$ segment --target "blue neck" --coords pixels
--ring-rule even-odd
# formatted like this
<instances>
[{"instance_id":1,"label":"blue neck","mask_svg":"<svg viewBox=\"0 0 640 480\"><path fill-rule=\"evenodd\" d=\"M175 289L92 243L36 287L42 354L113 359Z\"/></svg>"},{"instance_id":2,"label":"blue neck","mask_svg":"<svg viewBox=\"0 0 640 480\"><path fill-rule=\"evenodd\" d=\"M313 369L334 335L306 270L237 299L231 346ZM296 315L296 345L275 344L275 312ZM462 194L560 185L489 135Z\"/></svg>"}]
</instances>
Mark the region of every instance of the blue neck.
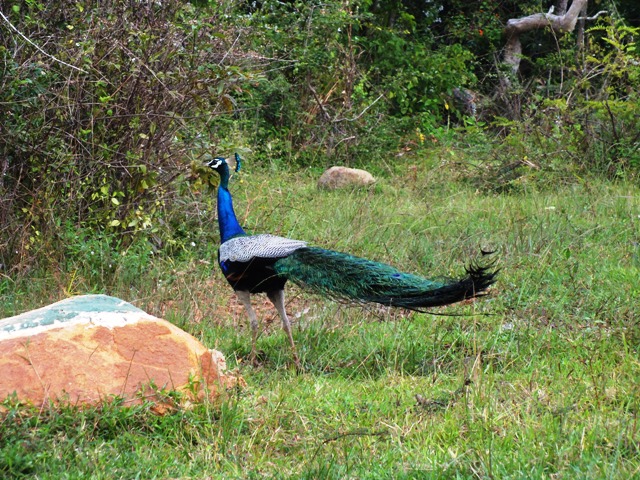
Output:
<instances>
[{"instance_id":1,"label":"blue neck","mask_svg":"<svg viewBox=\"0 0 640 480\"><path fill-rule=\"evenodd\" d=\"M221 174L221 182L218 188L217 201L218 222L221 239L221 244L234 237L246 234L238 222L233 207L232 198L228 188L228 182L229 176L228 171Z\"/></svg>"}]
</instances>

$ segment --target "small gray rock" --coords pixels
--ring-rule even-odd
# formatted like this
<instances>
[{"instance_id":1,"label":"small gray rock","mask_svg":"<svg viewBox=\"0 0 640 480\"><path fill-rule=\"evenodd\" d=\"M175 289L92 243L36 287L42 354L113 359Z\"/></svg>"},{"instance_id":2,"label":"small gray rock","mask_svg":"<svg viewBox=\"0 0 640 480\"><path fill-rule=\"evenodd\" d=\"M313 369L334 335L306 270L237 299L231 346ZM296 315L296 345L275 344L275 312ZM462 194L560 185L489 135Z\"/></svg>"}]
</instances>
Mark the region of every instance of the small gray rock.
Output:
<instances>
[{"instance_id":1,"label":"small gray rock","mask_svg":"<svg viewBox=\"0 0 640 480\"><path fill-rule=\"evenodd\" d=\"M351 168L340 166L333 166L324 172L318 181L318 188L330 189L334 189L352 186L359 187L367 186L375 183L375 178L368 172L364 170Z\"/></svg>"}]
</instances>

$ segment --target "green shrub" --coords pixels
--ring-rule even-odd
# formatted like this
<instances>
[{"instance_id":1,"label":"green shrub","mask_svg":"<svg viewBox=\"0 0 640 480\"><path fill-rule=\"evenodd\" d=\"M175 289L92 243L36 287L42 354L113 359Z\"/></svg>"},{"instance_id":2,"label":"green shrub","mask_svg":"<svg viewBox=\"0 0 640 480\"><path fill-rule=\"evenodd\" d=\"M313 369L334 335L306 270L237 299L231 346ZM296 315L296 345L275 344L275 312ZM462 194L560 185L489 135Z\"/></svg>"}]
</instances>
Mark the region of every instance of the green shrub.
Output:
<instances>
[{"instance_id":1,"label":"green shrub","mask_svg":"<svg viewBox=\"0 0 640 480\"><path fill-rule=\"evenodd\" d=\"M11 266L33 262L36 250L57 262L62 252L54 238L64 236L62 222L95 235L111 235L126 246L137 236L167 236L162 243L171 238L171 232L162 228L161 217L176 199L177 179L188 173L189 158L198 158L200 145L215 145L223 132L210 127L216 116L228 113L235 93L250 87L253 74L244 60L230 50L231 32L224 29L215 10L199 10L183 2L174 1L133 4L121 2L86 5L62 1L16 4L8 17L21 34L3 35L0 50L4 63L0 101L3 130L0 140L1 175L0 186L0 263ZM207 135L207 142L197 142L199 135Z\"/></svg>"}]
</instances>

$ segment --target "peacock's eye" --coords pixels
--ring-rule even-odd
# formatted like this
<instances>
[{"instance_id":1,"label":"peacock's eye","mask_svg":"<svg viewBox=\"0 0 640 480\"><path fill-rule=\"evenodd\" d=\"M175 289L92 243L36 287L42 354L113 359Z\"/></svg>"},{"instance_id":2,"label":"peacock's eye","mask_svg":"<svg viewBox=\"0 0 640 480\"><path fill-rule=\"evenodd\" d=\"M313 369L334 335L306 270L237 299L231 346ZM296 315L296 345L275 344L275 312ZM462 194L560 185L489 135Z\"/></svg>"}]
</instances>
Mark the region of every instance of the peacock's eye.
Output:
<instances>
[{"instance_id":1,"label":"peacock's eye","mask_svg":"<svg viewBox=\"0 0 640 480\"><path fill-rule=\"evenodd\" d=\"M208 164L211 168L216 169L223 163L223 160L218 158L215 158Z\"/></svg>"}]
</instances>

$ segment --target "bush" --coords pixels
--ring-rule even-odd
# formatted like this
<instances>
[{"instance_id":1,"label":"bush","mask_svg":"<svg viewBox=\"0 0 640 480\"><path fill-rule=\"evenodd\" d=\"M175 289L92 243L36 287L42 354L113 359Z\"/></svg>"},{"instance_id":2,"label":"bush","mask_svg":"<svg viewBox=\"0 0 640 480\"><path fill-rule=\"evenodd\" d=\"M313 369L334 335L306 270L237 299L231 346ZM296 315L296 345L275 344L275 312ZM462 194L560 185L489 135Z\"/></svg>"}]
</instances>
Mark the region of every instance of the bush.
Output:
<instances>
[{"instance_id":1,"label":"bush","mask_svg":"<svg viewBox=\"0 0 640 480\"><path fill-rule=\"evenodd\" d=\"M127 2L101 2L89 5L57 0L45 3L28 2L14 5L9 18L16 30L1 39L0 52L6 67L0 80L0 115L4 119L0 141L0 262L9 266L30 263L37 252L52 260L59 260L64 235L61 220L85 231L105 232L125 245L138 235L171 236L171 232L163 231L160 219L164 209L172 207L178 179L188 172L189 158L197 157L203 149L216 144L223 135L213 123L217 115L228 114L235 93L250 85L253 76L247 60L230 49L231 32L223 28L216 10L198 9L179 1L131 3Z\"/></svg>"}]
</instances>

